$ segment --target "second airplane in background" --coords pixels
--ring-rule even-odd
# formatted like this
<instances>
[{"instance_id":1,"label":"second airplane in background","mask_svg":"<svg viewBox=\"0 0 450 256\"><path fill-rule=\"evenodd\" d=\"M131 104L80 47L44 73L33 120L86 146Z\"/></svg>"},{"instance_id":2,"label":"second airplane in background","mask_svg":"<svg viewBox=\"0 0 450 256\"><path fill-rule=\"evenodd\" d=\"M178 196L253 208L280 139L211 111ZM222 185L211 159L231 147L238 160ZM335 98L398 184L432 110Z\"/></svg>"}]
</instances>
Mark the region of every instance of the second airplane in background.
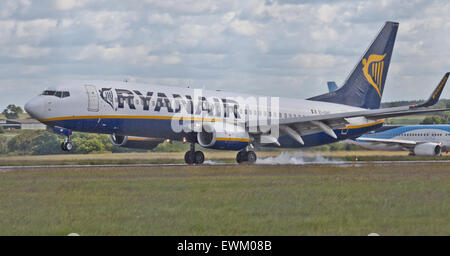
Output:
<instances>
[{"instance_id":1,"label":"second airplane in background","mask_svg":"<svg viewBox=\"0 0 450 256\"><path fill-rule=\"evenodd\" d=\"M350 141L350 143L358 145L368 149L374 150L397 151L409 151L411 155L426 156L436 156L441 155L441 152L448 152L450 149L450 124L444 124L442 125L417 125L395 126L385 126L375 131L370 132Z\"/></svg>"}]
</instances>

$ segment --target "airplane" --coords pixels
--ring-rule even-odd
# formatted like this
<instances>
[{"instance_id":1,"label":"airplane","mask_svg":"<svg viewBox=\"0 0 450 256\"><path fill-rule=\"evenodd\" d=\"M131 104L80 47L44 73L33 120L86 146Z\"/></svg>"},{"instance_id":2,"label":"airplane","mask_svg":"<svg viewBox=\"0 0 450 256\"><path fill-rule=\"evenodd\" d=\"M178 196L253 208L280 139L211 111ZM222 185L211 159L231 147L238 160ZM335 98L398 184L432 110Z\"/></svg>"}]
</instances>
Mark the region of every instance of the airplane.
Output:
<instances>
[{"instance_id":1,"label":"airplane","mask_svg":"<svg viewBox=\"0 0 450 256\"><path fill-rule=\"evenodd\" d=\"M425 125L385 126L375 131L370 132L352 140L349 140L349 143L358 145L365 148L373 150L396 151L409 151L411 155L422 156L439 156L442 152L446 152L450 151L450 124L443 124L441 125Z\"/></svg>"},{"instance_id":2,"label":"airplane","mask_svg":"<svg viewBox=\"0 0 450 256\"><path fill-rule=\"evenodd\" d=\"M380 105L398 27L398 22L386 22L347 78L344 84L338 90L309 98L305 100L254 95L217 91L113 81L70 81L49 87L26 103L25 109L30 116L49 126L54 132L66 136L61 146L63 150L68 151L72 148L71 139L72 131L109 134L112 142L118 146L133 147L129 144L152 147L165 140L181 141L190 144L190 150L185 153L184 161L188 164L203 164L205 154L195 149L196 143L205 148L238 151L236 158L237 163L254 163L257 157L253 147L266 147L297 148L321 145L356 137L383 126L383 118L449 110L447 109L426 109L437 102L444 86L437 86L433 97L424 104L380 109Z\"/></svg>"}]
</instances>

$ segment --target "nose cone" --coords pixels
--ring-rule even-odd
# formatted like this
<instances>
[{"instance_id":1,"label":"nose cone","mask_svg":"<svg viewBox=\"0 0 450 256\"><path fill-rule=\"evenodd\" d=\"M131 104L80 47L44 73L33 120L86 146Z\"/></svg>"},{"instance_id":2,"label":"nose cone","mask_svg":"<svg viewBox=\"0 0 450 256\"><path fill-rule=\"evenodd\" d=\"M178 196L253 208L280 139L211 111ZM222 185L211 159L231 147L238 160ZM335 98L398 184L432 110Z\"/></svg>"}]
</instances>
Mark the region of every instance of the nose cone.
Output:
<instances>
[{"instance_id":1,"label":"nose cone","mask_svg":"<svg viewBox=\"0 0 450 256\"><path fill-rule=\"evenodd\" d=\"M39 111L42 107L39 100L37 98L33 98L25 104L25 111L33 118L38 120L41 119L40 114L41 111Z\"/></svg>"}]
</instances>

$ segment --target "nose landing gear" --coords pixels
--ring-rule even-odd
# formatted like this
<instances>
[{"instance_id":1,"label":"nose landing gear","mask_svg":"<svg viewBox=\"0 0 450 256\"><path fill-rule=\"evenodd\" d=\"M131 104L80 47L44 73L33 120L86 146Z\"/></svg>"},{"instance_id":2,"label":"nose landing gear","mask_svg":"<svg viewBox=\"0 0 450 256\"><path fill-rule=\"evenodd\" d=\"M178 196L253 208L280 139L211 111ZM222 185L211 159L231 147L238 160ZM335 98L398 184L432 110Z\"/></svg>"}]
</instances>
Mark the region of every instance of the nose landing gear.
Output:
<instances>
[{"instance_id":1,"label":"nose landing gear","mask_svg":"<svg viewBox=\"0 0 450 256\"><path fill-rule=\"evenodd\" d=\"M203 152L199 151L195 151L195 144L193 143L191 143L190 147L190 151L188 151L185 153L185 157L184 157L186 164L192 165L193 164L201 164L203 163L205 158Z\"/></svg>"},{"instance_id":2,"label":"nose landing gear","mask_svg":"<svg viewBox=\"0 0 450 256\"><path fill-rule=\"evenodd\" d=\"M73 147L72 143L71 142L70 136L67 136L64 141L64 142L61 143L61 149L64 151L71 151Z\"/></svg>"}]
</instances>

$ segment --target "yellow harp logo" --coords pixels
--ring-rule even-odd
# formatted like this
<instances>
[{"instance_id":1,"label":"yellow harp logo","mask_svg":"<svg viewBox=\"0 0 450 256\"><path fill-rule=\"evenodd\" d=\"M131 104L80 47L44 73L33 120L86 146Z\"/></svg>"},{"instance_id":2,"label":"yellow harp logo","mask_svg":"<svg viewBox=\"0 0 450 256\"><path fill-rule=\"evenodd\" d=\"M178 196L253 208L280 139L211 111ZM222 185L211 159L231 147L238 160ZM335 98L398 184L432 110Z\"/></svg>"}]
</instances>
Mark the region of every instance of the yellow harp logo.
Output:
<instances>
[{"instance_id":1,"label":"yellow harp logo","mask_svg":"<svg viewBox=\"0 0 450 256\"><path fill-rule=\"evenodd\" d=\"M362 61L363 66L362 70L367 80L376 90L381 98L381 94L380 90L383 72L384 64L384 59L386 55L387 54L381 55L371 54L367 59L367 60L363 58Z\"/></svg>"}]
</instances>

